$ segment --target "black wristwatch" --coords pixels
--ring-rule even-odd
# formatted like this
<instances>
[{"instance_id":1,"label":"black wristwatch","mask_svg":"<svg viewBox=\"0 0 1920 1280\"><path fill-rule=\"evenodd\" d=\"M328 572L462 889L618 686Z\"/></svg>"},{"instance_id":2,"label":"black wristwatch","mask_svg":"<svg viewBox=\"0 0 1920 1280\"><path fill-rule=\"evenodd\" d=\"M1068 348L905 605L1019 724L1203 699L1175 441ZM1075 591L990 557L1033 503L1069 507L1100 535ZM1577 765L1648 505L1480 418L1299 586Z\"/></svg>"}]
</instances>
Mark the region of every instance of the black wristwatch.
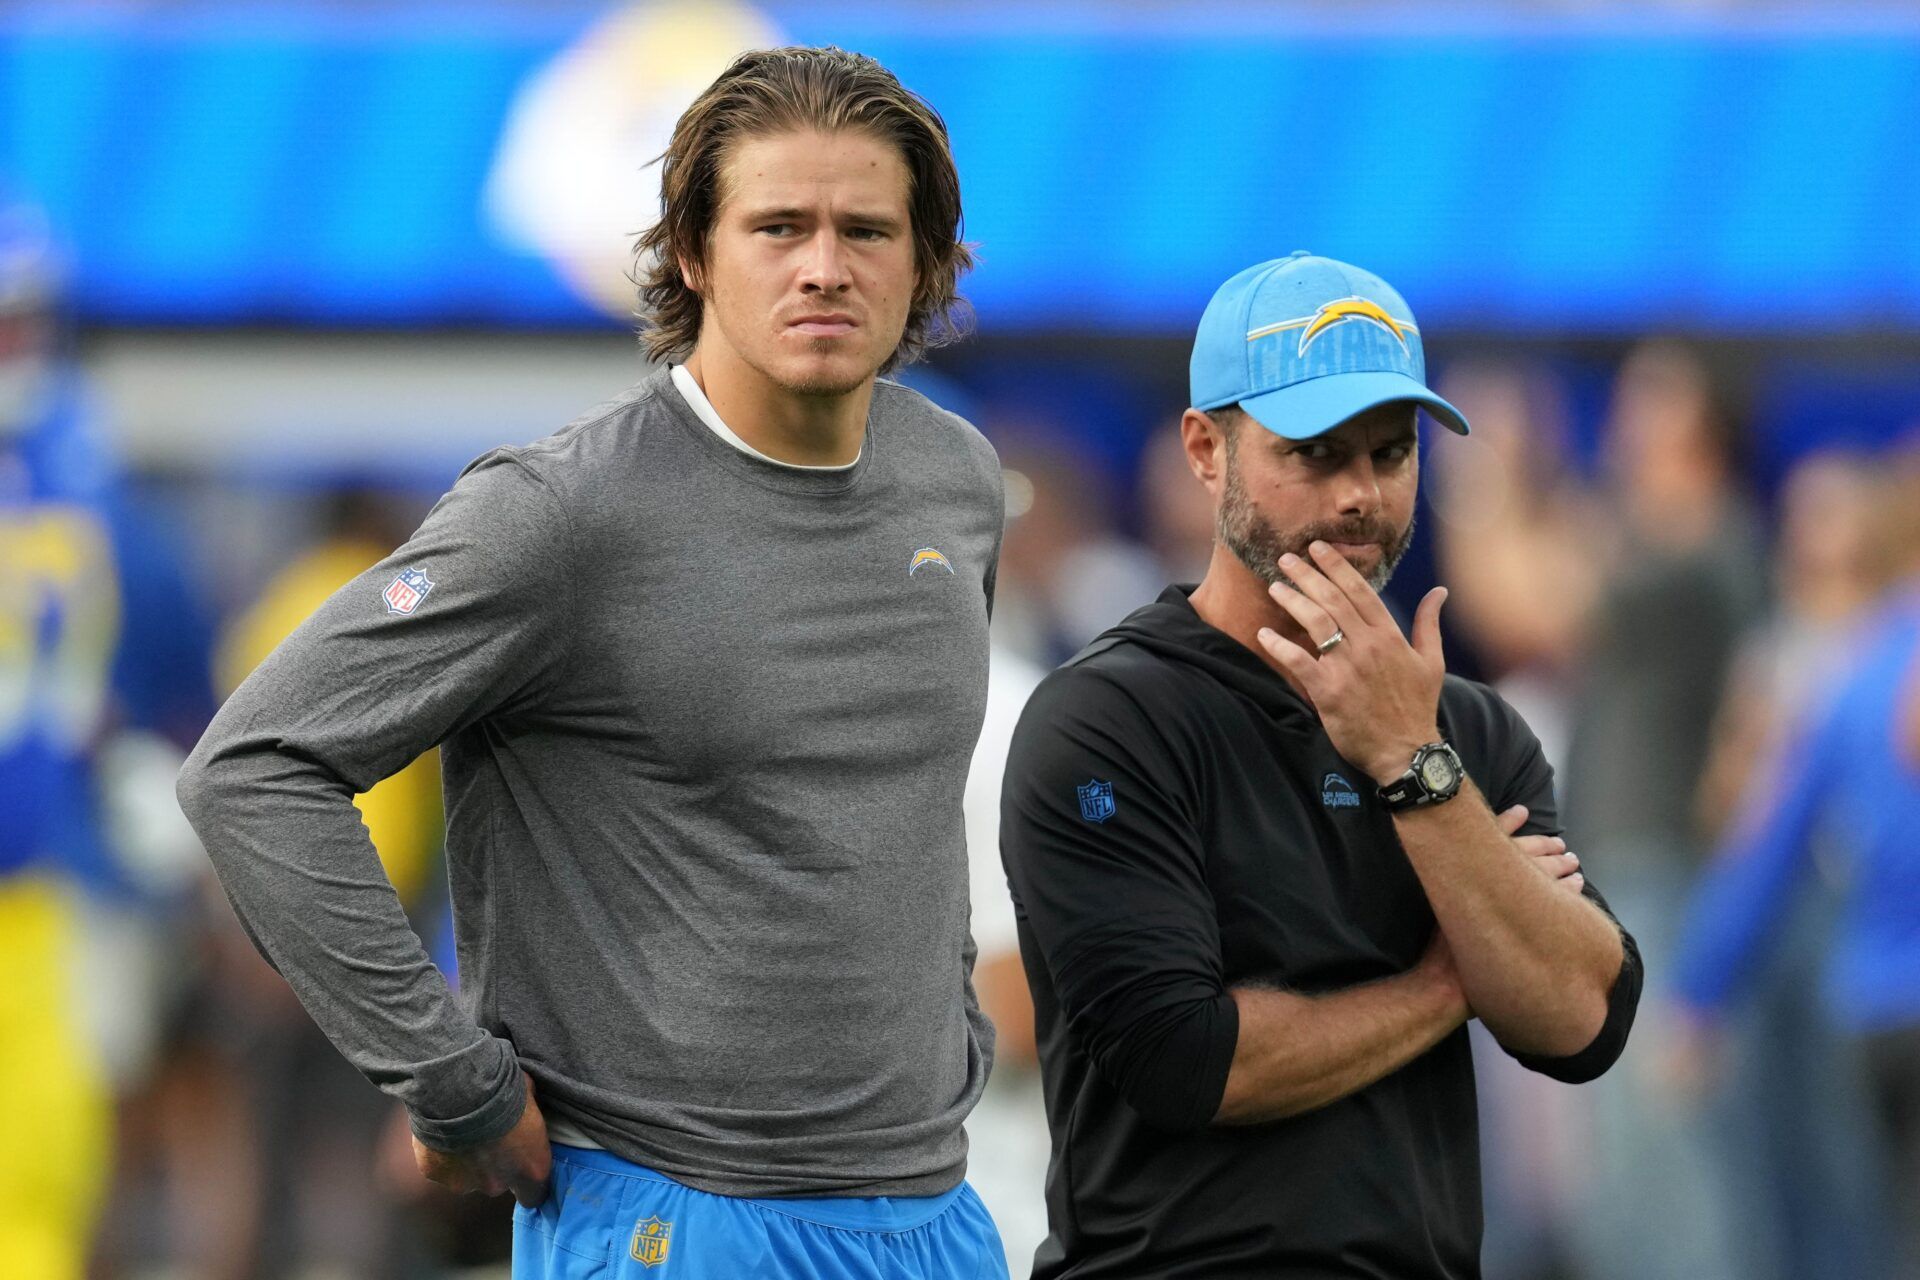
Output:
<instances>
[{"instance_id":1,"label":"black wristwatch","mask_svg":"<svg viewBox=\"0 0 1920 1280\"><path fill-rule=\"evenodd\" d=\"M1457 796L1465 775L1463 766L1455 750L1444 741L1423 745L1415 752L1409 769L1398 778L1378 788L1377 796L1389 811L1396 812L1443 803Z\"/></svg>"}]
</instances>

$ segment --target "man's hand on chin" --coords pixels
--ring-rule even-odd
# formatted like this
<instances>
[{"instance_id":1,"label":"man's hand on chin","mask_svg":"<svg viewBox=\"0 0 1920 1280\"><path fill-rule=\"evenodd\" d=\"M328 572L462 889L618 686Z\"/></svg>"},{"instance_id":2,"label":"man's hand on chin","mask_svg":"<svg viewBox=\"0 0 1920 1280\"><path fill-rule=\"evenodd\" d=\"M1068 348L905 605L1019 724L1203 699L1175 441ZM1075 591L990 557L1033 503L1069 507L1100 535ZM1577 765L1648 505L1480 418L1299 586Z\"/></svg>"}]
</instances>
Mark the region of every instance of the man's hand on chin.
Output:
<instances>
[{"instance_id":1,"label":"man's hand on chin","mask_svg":"<svg viewBox=\"0 0 1920 1280\"><path fill-rule=\"evenodd\" d=\"M1256 636L1271 660L1311 702L1336 750L1384 785L1404 772L1418 747L1438 740L1437 707L1446 671L1438 620L1446 589L1434 587L1417 607L1410 644L1379 597L1353 566L1327 542L1315 541L1306 560L1290 553L1278 562L1284 578L1268 592L1305 633L1306 647L1265 627Z\"/></svg>"}]
</instances>

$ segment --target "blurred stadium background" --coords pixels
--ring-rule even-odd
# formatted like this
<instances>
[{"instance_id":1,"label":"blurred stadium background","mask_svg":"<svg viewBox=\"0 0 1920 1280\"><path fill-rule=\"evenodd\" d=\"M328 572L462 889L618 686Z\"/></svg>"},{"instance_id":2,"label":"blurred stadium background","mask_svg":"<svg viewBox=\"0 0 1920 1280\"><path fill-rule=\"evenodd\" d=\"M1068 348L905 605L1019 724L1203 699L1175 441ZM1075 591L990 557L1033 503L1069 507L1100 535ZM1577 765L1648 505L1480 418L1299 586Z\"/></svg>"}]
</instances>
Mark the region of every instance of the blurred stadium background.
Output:
<instances>
[{"instance_id":1,"label":"blurred stadium background","mask_svg":"<svg viewBox=\"0 0 1920 1280\"><path fill-rule=\"evenodd\" d=\"M172 800L172 771L223 695L319 599L403 538L467 459L497 443L533 440L640 377L626 247L656 208L655 156L682 106L742 47L832 42L877 56L946 115L964 180L976 335L902 375L985 429L1006 462L1010 519L995 627L1002 679L973 791L983 994L1010 1030L972 1158L1022 1274L1040 1231L1045 1142L991 829L995 746L1033 675L1205 560L1210 516L1173 448L1192 328L1214 285L1245 264L1303 247L1379 271L1416 307L1439 385L1476 424L1427 456L1421 537L1391 590L1398 604L1445 580L1451 668L1498 683L1535 724L1560 767L1572 844L1648 950L1653 988L1626 1063L1597 1088L1572 1091L1483 1059L1489 1276L1496 1280L1894 1276L1917 1192L1899 1180L1920 1081L1911 1025L1849 1016L1823 979L1859 868L1846 816L1826 827L1712 1019L1660 995L1712 898L1698 883L1791 767L1794 736L1844 681L1852 640L1914 591L1920 527L1920 6L1717 2L1412 4L435 2L15 3L0 6L0 753L10 834L0 842L0 962L70 996L83 1034L27 1036L58 1011L0 995L0 1107L56 1099L0 1126L0 1276L56 1280L61 1231L82 1235L97 1277L416 1277L500 1273L506 1208L444 1199L414 1179L396 1117L326 1046L235 927ZM362 800L375 840L425 937L443 937L436 782L428 760ZM1920 677L1905 738L1884 747L1920 777Z\"/></svg>"}]
</instances>

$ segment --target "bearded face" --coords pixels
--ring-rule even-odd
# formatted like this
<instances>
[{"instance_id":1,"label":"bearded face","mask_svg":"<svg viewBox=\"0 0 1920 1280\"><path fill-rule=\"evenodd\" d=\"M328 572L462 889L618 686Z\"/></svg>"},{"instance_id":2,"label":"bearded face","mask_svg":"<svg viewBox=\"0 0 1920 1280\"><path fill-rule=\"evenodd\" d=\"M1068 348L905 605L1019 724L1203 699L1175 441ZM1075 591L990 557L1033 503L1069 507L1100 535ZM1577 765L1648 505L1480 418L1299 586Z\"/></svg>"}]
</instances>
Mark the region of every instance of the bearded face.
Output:
<instances>
[{"instance_id":1,"label":"bearded face","mask_svg":"<svg viewBox=\"0 0 1920 1280\"><path fill-rule=\"evenodd\" d=\"M1277 562L1288 552L1306 559L1311 542L1375 544L1381 551L1371 568L1361 570L1375 592L1383 590L1411 543L1415 524L1410 505L1404 527L1396 528L1383 512L1370 518L1316 520L1283 528L1271 521L1249 495L1238 455L1239 436L1247 427L1244 423L1228 428L1223 488L1217 516L1217 532L1219 538L1251 572L1269 585L1287 580Z\"/></svg>"}]
</instances>

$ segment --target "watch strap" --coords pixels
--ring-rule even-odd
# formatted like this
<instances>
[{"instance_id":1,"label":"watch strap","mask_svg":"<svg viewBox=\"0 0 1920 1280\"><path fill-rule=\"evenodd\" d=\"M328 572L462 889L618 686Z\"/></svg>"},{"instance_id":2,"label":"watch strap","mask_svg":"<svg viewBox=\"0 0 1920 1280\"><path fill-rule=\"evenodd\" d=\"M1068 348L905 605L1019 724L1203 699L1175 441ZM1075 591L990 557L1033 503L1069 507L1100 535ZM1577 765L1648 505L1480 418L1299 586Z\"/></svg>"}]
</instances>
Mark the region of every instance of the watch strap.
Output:
<instances>
[{"instance_id":1,"label":"watch strap","mask_svg":"<svg viewBox=\"0 0 1920 1280\"><path fill-rule=\"evenodd\" d=\"M1399 812L1445 802L1458 794L1465 775L1464 766L1450 744L1442 741L1423 745L1416 750L1406 772L1378 788L1377 797L1390 812ZM1444 790L1430 788L1422 775L1422 767L1433 755L1443 754L1451 760L1455 780L1451 788Z\"/></svg>"},{"instance_id":2,"label":"watch strap","mask_svg":"<svg viewBox=\"0 0 1920 1280\"><path fill-rule=\"evenodd\" d=\"M1377 796L1390 811L1398 811L1419 806L1430 802L1430 796L1414 769L1409 769L1405 774L1378 788Z\"/></svg>"}]
</instances>

